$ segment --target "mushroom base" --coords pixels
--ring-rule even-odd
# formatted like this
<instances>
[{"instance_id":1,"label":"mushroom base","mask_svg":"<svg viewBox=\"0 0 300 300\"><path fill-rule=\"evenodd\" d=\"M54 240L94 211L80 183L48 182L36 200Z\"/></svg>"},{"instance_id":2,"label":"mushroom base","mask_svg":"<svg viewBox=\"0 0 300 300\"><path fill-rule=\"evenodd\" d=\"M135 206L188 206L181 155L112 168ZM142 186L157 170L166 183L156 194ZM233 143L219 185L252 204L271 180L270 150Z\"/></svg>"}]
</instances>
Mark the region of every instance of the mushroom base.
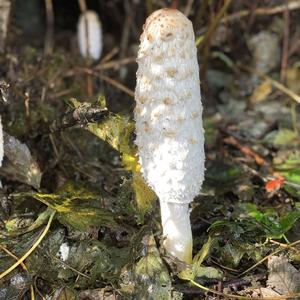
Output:
<instances>
[{"instance_id":1,"label":"mushroom base","mask_svg":"<svg viewBox=\"0 0 300 300\"><path fill-rule=\"evenodd\" d=\"M163 230L163 234L164 240L163 244L165 248L168 252L182 261L190 264L192 261L192 234L191 229L189 208L189 204L184 204L165 202L160 201L161 213L161 217Z\"/></svg>"}]
</instances>

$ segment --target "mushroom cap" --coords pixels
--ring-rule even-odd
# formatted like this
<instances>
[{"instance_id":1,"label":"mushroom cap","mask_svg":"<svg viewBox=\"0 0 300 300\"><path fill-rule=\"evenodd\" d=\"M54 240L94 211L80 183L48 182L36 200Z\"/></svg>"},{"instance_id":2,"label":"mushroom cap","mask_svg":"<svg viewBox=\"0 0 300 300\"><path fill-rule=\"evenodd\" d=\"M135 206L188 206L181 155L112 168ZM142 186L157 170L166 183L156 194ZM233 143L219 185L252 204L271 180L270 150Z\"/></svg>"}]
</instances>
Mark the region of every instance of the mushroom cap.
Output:
<instances>
[{"instance_id":1,"label":"mushroom cap","mask_svg":"<svg viewBox=\"0 0 300 300\"><path fill-rule=\"evenodd\" d=\"M170 40L179 35L185 36L186 35L190 36L194 36L192 28L192 24L186 17L186 16L179 11L175 9L169 8L164 8L154 12L147 18L146 22L143 27L143 34L141 39L145 38L143 35L147 35L147 37L150 41L154 39L159 39L163 41Z\"/></svg>"},{"instance_id":2,"label":"mushroom cap","mask_svg":"<svg viewBox=\"0 0 300 300\"><path fill-rule=\"evenodd\" d=\"M97 60L101 57L103 45L102 36L102 28L100 20L97 13L91 10L89 10L80 15L78 23L77 30L77 34L79 49L82 56L92 58L93 60Z\"/></svg>"},{"instance_id":3,"label":"mushroom cap","mask_svg":"<svg viewBox=\"0 0 300 300\"><path fill-rule=\"evenodd\" d=\"M174 9L161 9L150 15L146 21L141 39L137 62L138 62L137 81L135 93L136 106L135 110L136 130L136 139L143 176L151 187L157 194L161 201L179 203L189 203L199 193L204 176L204 132L202 124L202 108L200 90L199 69L197 59L197 52L192 24L182 13Z\"/></svg>"},{"instance_id":4,"label":"mushroom cap","mask_svg":"<svg viewBox=\"0 0 300 300\"><path fill-rule=\"evenodd\" d=\"M90 10L86 10L88 11L84 12L84 14L83 14L85 18L86 18L90 21L88 22L94 22L98 24L100 21L98 15L95 11Z\"/></svg>"}]
</instances>

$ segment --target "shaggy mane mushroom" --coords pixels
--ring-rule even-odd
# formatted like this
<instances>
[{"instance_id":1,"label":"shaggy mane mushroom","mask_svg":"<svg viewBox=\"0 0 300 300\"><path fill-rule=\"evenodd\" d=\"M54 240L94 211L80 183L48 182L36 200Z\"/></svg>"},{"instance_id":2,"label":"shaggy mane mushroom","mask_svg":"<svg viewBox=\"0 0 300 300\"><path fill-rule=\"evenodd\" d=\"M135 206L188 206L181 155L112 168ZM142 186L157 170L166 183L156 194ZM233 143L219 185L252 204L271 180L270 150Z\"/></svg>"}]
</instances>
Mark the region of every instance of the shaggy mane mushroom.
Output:
<instances>
[{"instance_id":1,"label":"shaggy mane mushroom","mask_svg":"<svg viewBox=\"0 0 300 300\"><path fill-rule=\"evenodd\" d=\"M137 79L135 94L136 105L135 109L136 131L136 142L143 176L149 185L159 197L165 250L181 260L191 264L192 258L192 235L190 221L190 211L189 204L199 192L204 178L204 163L205 159L204 146L204 132L202 124L202 108L200 91L199 68L197 60L197 51L192 23L179 10L166 8L154 12L147 19L140 40L137 62L138 62Z\"/></svg>"}]
</instances>

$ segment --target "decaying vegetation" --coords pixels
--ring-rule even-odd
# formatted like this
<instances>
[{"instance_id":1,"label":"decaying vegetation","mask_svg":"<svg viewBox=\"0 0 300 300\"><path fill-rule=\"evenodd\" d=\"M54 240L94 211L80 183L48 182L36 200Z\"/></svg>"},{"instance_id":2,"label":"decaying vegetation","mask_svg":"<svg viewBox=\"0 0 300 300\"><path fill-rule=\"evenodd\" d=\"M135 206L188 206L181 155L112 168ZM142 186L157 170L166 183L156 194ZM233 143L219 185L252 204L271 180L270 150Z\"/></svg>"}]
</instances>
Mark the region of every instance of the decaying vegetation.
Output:
<instances>
[{"instance_id":1,"label":"decaying vegetation","mask_svg":"<svg viewBox=\"0 0 300 300\"><path fill-rule=\"evenodd\" d=\"M0 299L249 299L283 299L300 297L300 152L299 147L300 59L300 3L296 0L231 1L227 0L181 1L137 0L113 1L44 1L0 0L0 111L4 132L4 158L0 173L2 185L0 192ZM158 201L154 193L143 180L138 162L133 118L136 58L140 36L145 19L153 11L167 6L175 6L192 21L195 30L203 98L206 158L206 174L201 194L192 203L191 221L194 247L193 262L189 266L164 252ZM76 39L76 25L80 14L87 9L95 10L103 23L103 52L100 60L93 62L80 56ZM184 281L176 275L187 266L190 270Z\"/></svg>"}]
</instances>

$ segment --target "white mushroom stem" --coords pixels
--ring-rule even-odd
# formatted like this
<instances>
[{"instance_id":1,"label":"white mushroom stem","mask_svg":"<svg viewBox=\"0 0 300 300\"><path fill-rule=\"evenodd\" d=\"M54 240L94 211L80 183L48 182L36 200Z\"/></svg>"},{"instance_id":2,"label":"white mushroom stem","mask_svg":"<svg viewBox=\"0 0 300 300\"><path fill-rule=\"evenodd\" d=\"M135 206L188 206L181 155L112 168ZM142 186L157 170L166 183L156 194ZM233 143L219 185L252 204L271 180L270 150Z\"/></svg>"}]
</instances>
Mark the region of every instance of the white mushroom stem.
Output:
<instances>
[{"instance_id":1,"label":"white mushroom stem","mask_svg":"<svg viewBox=\"0 0 300 300\"><path fill-rule=\"evenodd\" d=\"M156 193L160 201L164 246L166 250L181 260L190 263L192 256L192 237L189 214L189 204L199 192L204 178L204 132L202 124L202 108L200 90L199 69L197 59L197 52L192 24L182 13L174 9L162 9L155 12L147 18L141 38L137 61L138 62L137 83L135 93L136 106L135 110L136 130L136 141L143 176L149 185Z\"/></svg>"},{"instance_id":2,"label":"white mushroom stem","mask_svg":"<svg viewBox=\"0 0 300 300\"><path fill-rule=\"evenodd\" d=\"M169 253L183 261L191 264L192 258L192 236L190 220L189 205L187 204L170 203L160 201L161 213L161 220L163 229L164 245L165 248Z\"/></svg>"},{"instance_id":3,"label":"white mushroom stem","mask_svg":"<svg viewBox=\"0 0 300 300\"><path fill-rule=\"evenodd\" d=\"M80 52L83 57L92 59L97 61L101 57L103 45L102 36L102 28L100 20L96 12L89 10L81 14L78 24L77 31L77 36L79 48Z\"/></svg>"}]
</instances>

